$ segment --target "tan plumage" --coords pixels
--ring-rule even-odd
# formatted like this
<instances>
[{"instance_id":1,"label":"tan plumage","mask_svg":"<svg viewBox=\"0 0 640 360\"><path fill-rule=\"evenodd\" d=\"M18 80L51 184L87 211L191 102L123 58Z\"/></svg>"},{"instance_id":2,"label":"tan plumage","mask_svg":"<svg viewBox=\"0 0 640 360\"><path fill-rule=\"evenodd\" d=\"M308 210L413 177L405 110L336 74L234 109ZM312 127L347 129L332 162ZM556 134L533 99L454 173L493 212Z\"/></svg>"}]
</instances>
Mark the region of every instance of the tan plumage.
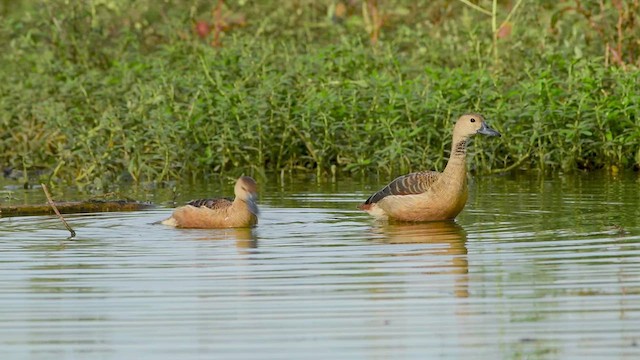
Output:
<instances>
[{"instance_id":1,"label":"tan plumage","mask_svg":"<svg viewBox=\"0 0 640 360\"><path fill-rule=\"evenodd\" d=\"M186 205L175 209L171 217L163 221L162 224L183 228L235 228L250 227L257 224L257 220L258 210L256 202L257 196L257 185L254 179L247 176L243 176L238 179L234 187L235 199L232 200L223 198L213 199L205 199L193 200Z\"/></svg>"},{"instance_id":2,"label":"tan plumage","mask_svg":"<svg viewBox=\"0 0 640 360\"><path fill-rule=\"evenodd\" d=\"M192 200L186 204L196 207L206 207L214 210L218 209L222 209L231 206L233 202L233 199L225 198L217 198L213 199L202 199Z\"/></svg>"},{"instance_id":3,"label":"tan plumage","mask_svg":"<svg viewBox=\"0 0 640 360\"><path fill-rule=\"evenodd\" d=\"M382 189L369 197L365 203L366 204L376 203L386 197L392 195L403 195L418 194L428 190L441 174L435 171L426 171L420 172L412 173L398 177Z\"/></svg>"},{"instance_id":4,"label":"tan plumage","mask_svg":"<svg viewBox=\"0 0 640 360\"><path fill-rule=\"evenodd\" d=\"M468 114L460 117L454 127L451 156L443 173L432 171L418 172L398 177L382 189L371 196L359 208L380 219L390 219L404 221L433 221L454 219L465 206L468 195L466 165L466 146L470 137L476 134L480 134L492 136L501 136L498 132L490 128L480 114Z\"/></svg>"}]
</instances>

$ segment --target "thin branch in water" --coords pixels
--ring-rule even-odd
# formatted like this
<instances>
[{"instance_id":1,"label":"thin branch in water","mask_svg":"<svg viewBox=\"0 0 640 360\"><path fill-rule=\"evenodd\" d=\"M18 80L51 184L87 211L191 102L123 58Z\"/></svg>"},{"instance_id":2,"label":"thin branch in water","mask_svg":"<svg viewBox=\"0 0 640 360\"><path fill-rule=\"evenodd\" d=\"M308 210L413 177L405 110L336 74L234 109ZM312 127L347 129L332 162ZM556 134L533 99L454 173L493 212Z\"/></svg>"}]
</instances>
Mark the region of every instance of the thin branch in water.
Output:
<instances>
[{"instance_id":1,"label":"thin branch in water","mask_svg":"<svg viewBox=\"0 0 640 360\"><path fill-rule=\"evenodd\" d=\"M42 183L41 185L46 196L49 204L60 219L63 223L71 235L68 239L74 238L76 235L75 231L73 230L61 214L55 205L53 201L46 185Z\"/></svg>"}]
</instances>

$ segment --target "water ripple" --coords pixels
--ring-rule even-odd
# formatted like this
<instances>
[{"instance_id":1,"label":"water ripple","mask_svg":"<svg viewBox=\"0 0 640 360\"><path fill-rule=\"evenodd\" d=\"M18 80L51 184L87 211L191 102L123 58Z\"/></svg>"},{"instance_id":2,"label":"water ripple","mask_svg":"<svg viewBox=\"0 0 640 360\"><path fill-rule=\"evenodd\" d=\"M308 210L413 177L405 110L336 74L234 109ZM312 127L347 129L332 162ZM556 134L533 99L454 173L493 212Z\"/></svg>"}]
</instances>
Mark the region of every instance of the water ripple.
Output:
<instances>
[{"instance_id":1,"label":"water ripple","mask_svg":"<svg viewBox=\"0 0 640 360\"><path fill-rule=\"evenodd\" d=\"M456 222L421 224L388 224L376 222L354 208L366 195L353 185L336 194L335 189L276 193L262 197L260 224L254 229L201 230L175 229L153 223L170 215L172 209L160 208L134 213L73 214L66 217L79 235L73 241L55 216L0 218L0 274L0 354L7 359L123 358L192 359L219 357L224 359L443 358L630 359L640 357L640 233L637 195L621 196L614 183L604 190L585 179L570 187L562 180L525 184L506 178L476 179L469 205Z\"/></svg>"}]
</instances>

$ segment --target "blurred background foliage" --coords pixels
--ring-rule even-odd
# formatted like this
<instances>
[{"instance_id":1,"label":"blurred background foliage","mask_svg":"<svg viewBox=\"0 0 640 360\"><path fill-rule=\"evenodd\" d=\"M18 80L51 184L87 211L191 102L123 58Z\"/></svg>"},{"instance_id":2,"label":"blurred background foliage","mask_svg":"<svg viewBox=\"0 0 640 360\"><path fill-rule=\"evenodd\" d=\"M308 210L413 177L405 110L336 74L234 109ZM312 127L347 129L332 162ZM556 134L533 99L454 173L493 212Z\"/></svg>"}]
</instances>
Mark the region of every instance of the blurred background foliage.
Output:
<instances>
[{"instance_id":1,"label":"blurred background foliage","mask_svg":"<svg viewBox=\"0 0 640 360\"><path fill-rule=\"evenodd\" d=\"M0 5L0 163L6 176L28 178L29 174L77 184L105 181L162 181L207 176L220 173L261 175L271 172L312 172L321 177L343 174L364 175L374 173L391 175L424 169L442 169L449 155L451 126L456 117L465 112L479 112L504 136L499 139L476 139L470 150L474 170L484 172L519 170L556 171L637 169L640 165L640 0L539 0L425 0L419 1L329 0L233 1L209 0L84 0L20 1L1 0Z\"/></svg>"}]
</instances>

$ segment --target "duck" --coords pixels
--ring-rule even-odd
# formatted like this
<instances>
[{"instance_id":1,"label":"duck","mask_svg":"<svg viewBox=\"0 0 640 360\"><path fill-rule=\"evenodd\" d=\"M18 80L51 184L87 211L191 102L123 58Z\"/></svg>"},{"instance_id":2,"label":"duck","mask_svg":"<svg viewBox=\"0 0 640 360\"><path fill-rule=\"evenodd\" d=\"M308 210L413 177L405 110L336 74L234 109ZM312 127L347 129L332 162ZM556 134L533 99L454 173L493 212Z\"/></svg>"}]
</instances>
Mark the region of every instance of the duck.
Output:
<instances>
[{"instance_id":1,"label":"duck","mask_svg":"<svg viewBox=\"0 0 640 360\"><path fill-rule=\"evenodd\" d=\"M500 133L490 127L481 114L463 114L456 122L453 129L451 155L443 172L433 171L424 171L407 174L396 178L380 190L369 197L364 203L360 204L358 208L368 213L378 220L388 220L406 222L420 222L453 220L464 209L468 196L466 157L467 145L471 137L477 134L500 138Z\"/></svg>"},{"instance_id":2,"label":"duck","mask_svg":"<svg viewBox=\"0 0 640 360\"><path fill-rule=\"evenodd\" d=\"M168 219L161 221L162 224L179 228L247 228L257 225L259 210L256 202L257 198L257 184L255 180L248 176L242 176L236 180L234 189L235 199L224 198L204 199L192 200L184 206L176 208Z\"/></svg>"}]
</instances>

